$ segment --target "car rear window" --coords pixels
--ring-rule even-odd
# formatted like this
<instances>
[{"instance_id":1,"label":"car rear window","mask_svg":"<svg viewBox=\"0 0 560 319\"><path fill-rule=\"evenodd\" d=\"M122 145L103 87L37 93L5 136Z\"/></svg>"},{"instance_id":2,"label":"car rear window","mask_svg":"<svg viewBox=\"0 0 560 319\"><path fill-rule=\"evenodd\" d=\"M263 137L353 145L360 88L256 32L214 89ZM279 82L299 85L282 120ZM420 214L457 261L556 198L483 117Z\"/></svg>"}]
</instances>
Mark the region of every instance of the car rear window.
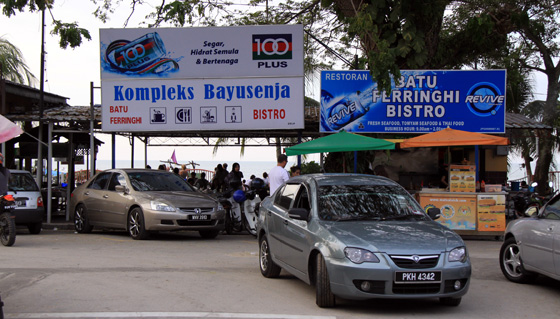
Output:
<instances>
[{"instance_id":1,"label":"car rear window","mask_svg":"<svg viewBox=\"0 0 560 319\"><path fill-rule=\"evenodd\" d=\"M376 185L327 185L319 187L319 217L324 220L334 220L338 221L351 220L429 220L417 202L404 190L399 187L394 186Z\"/></svg>"},{"instance_id":2,"label":"car rear window","mask_svg":"<svg viewBox=\"0 0 560 319\"><path fill-rule=\"evenodd\" d=\"M9 191L40 191L35 181L31 175L27 173L23 173L11 172L10 176L9 185Z\"/></svg>"}]
</instances>

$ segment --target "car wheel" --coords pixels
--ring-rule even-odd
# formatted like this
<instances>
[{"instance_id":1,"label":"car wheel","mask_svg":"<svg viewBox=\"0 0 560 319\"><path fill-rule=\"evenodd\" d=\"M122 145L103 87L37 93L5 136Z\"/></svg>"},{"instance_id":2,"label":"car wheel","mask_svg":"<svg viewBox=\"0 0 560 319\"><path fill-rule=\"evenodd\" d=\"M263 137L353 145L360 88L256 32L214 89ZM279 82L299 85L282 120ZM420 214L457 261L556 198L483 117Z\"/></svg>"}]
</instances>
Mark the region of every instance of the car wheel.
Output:
<instances>
[{"instance_id":1,"label":"car wheel","mask_svg":"<svg viewBox=\"0 0 560 319\"><path fill-rule=\"evenodd\" d=\"M330 286L330 282L329 277L323 256L319 253L316 257L316 303L320 308L335 307L335 297L332 293Z\"/></svg>"},{"instance_id":2,"label":"car wheel","mask_svg":"<svg viewBox=\"0 0 560 319\"><path fill-rule=\"evenodd\" d=\"M456 298L450 297L439 298L441 304L445 305L446 306L459 306L461 302L462 298L460 297Z\"/></svg>"},{"instance_id":3,"label":"car wheel","mask_svg":"<svg viewBox=\"0 0 560 319\"><path fill-rule=\"evenodd\" d=\"M271 257L269 245L267 238L264 234L260 240L259 247L259 262L261 273L264 277L269 278L275 278L279 276L281 271L281 267L274 263Z\"/></svg>"},{"instance_id":4,"label":"car wheel","mask_svg":"<svg viewBox=\"0 0 560 319\"><path fill-rule=\"evenodd\" d=\"M140 208L136 207L129 213L128 217L127 228L130 235L133 239L138 240L142 240L147 239L149 235L148 231L146 231L144 222L144 218L142 210Z\"/></svg>"},{"instance_id":5,"label":"car wheel","mask_svg":"<svg viewBox=\"0 0 560 319\"><path fill-rule=\"evenodd\" d=\"M33 223L35 224L30 224L27 226L30 233L33 234L39 234L41 231L42 227L42 223Z\"/></svg>"},{"instance_id":6,"label":"car wheel","mask_svg":"<svg viewBox=\"0 0 560 319\"><path fill-rule=\"evenodd\" d=\"M199 231L199 233L202 238L211 239L215 238L218 236L219 232L219 230L206 230L204 231Z\"/></svg>"},{"instance_id":7,"label":"car wheel","mask_svg":"<svg viewBox=\"0 0 560 319\"><path fill-rule=\"evenodd\" d=\"M93 227L91 224L90 226L87 215L87 210L85 206L80 204L76 208L74 214L74 222L75 230L79 233L89 233L92 231Z\"/></svg>"},{"instance_id":8,"label":"car wheel","mask_svg":"<svg viewBox=\"0 0 560 319\"><path fill-rule=\"evenodd\" d=\"M510 236L503 244L500 251L500 265L502 272L507 279L513 282L520 283L527 283L531 282L535 280L537 276L535 273L529 272L524 269L519 245L518 245L516 239Z\"/></svg>"}]
</instances>

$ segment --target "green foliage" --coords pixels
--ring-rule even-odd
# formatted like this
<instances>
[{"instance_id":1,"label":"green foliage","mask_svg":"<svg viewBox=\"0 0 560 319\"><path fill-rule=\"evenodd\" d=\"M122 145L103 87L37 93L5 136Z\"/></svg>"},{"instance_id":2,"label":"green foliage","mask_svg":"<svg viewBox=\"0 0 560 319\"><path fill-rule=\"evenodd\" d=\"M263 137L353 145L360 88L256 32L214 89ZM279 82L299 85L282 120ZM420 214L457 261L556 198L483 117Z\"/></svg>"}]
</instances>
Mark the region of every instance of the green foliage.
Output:
<instances>
[{"instance_id":1,"label":"green foliage","mask_svg":"<svg viewBox=\"0 0 560 319\"><path fill-rule=\"evenodd\" d=\"M9 17L16 14L16 10L22 13L25 9L27 7L30 12L39 11L43 10L44 8L48 8L52 7L52 0L0 0L0 4L2 7L2 13Z\"/></svg>"},{"instance_id":2,"label":"green foliage","mask_svg":"<svg viewBox=\"0 0 560 319\"><path fill-rule=\"evenodd\" d=\"M59 21L54 21L55 26L51 33L51 34L60 36L60 40L59 43L60 47L65 49L69 46L75 48L81 45L83 38L91 40L91 37L88 30L81 28L79 28L77 22L71 23L63 23Z\"/></svg>"},{"instance_id":3,"label":"green foliage","mask_svg":"<svg viewBox=\"0 0 560 319\"><path fill-rule=\"evenodd\" d=\"M301 166L301 174L308 174L321 173L321 168L319 164L314 161L309 161L311 162L302 163Z\"/></svg>"},{"instance_id":4,"label":"green foliage","mask_svg":"<svg viewBox=\"0 0 560 319\"><path fill-rule=\"evenodd\" d=\"M8 41L0 37L0 64L1 68L0 73L3 78L16 83L32 85L36 79L29 69L27 65L25 64L23 56L20 50Z\"/></svg>"}]
</instances>

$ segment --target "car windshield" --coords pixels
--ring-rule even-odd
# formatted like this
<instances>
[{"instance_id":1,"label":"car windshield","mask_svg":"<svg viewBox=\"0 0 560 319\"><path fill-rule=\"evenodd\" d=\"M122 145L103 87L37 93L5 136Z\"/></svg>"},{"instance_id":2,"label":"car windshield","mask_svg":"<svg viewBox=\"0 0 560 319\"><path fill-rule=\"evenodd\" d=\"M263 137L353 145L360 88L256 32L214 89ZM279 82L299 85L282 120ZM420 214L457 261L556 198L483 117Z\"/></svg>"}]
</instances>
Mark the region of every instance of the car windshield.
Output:
<instances>
[{"instance_id":1,"label":"car windshield","mask_svg":"<svg viewBox=\"0 0 560 319\"><path fill-rule=\"evenodd\" d=\"M9 191L40 191L33 177L30 174L12 173L11 172L9 182Z\"/></svg>"},{"instance_id":2,"label":"car windshield","mask_svg":"<svg viewBox=\"0 0 560 319\"><path fill-rule=\"evenodd\" d=\"M359 220L429 220L418 204L404 189L394 186L370 185L328 185L319 187L319 217L324 220L340 221Z\"/></svg>"},{"instance_id":3,"label":"car windshield","mask_svg":"<svg viewBox=\"0 0 560 319\"><path fill-rule=\"evenodd\" d=\"M172 173L152 172L130 172L128 174L132 187L136 191L194 191L192 187L182 178Z\"/></svg>"}]
</instances>

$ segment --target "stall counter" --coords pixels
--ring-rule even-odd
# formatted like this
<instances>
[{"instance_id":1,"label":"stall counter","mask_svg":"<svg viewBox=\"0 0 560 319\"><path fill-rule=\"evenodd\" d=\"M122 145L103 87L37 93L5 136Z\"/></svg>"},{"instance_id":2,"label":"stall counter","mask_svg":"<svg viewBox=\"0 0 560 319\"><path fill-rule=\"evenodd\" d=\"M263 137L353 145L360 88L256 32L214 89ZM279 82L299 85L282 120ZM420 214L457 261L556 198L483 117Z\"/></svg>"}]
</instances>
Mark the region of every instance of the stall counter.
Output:
<instances>
[{"instance_id":1,"label":"stall counter","mask_svg":"<svg viewBox=\"0 0 560 319\"><path fill-rule=\"evenodd\" d=\"M446 226L459 234L470 235L502 235L506 225L505 213L506 213L506 192L484 192L480 193L460 192L451 193L446 191L441 191L428 189L424 189L416 194L418 201L425 211L435 206L441 210L441 217L436 221Z\"/></svg>"}]
</instances>

